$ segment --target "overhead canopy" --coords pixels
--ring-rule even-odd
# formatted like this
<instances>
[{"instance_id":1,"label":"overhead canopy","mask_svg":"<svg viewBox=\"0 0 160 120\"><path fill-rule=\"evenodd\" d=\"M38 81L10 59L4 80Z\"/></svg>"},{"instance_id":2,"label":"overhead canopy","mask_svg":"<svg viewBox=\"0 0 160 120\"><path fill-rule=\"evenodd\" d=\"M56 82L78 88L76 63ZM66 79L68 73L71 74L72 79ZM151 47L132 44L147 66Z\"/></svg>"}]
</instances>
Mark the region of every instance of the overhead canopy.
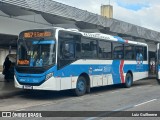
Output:
<instances>
[{"instance_id":1,"label":"overhead canopy","mask_svg":"<svg viewBox=\"0 0 160 120\"><path fill-rule=\"evenodd\" d=\"M0 10L4 12L6 14L11 16L15 16L28 15L32 15L36 13L29 11L28 11L21 8L22 7L8 5L6 4L2 5L1 4Z\"/></svg>"},{"instance_id":2,"label":"overhead canopy","mask_svg":"<svg viewBox=\"0 0 160 120\"><path fill-rule=\"evenodd\" d=\"M143 39L151 41L158 42L160 41L160 33L146 28L135 25L118 20L114 19L108 19L99 15L83 10L73 7L66 5L50 0L0 0L1 10L5 13L9 15L15 16L33 14L37 13L42 15L43 18L48 22L54 25L55 27L55 24L74 24L80 29L99 29L97 30L103 33L114 33L122 37L132 37L137 39Z\"/></svg>"},{"instance_id":3,"label":"overhead canopy","mask_svg":"<svg viewBox=\"0 0 160 120\"><path fill-rule=\"evenodd\" d=\"M17 42L18 36L10 35L0 34L0 47L3 48L1 47L6 48L4 47L8 48L9 46L16 47L17 46Z\"/></svg>"}]
</instances>

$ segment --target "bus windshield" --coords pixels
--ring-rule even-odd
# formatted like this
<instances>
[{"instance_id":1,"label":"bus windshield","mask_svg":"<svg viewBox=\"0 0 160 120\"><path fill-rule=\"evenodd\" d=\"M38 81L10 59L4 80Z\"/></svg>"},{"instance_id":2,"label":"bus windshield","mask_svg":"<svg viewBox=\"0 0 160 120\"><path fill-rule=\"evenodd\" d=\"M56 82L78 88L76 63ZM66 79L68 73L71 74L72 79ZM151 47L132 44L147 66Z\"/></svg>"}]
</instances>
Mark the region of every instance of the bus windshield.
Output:
<instances>
[{"instance_id":1,"label":"bus windshield","mask_svg":"<svg viewBox=\"0 0 160 120\"><path fill-rule=\"evenodd\" d=\"M31 40L33 39L28 40L24 39L19 39L18 47L17 64L19 66L25 66L36 67L40 67L47 66L55 64L55 41L53 40L45 40L42 38L38 38L40 39L35 39Z\"/></svg>"}]
</instances>

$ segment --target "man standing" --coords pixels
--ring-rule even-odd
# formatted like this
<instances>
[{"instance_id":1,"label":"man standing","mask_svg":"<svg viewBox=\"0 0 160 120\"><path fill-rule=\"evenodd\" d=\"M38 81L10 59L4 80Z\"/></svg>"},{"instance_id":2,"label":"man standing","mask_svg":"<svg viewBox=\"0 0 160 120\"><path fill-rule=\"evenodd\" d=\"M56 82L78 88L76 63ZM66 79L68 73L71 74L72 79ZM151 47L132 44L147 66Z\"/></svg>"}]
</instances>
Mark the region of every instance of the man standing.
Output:
<instances>
[{"instance_id":1,"label":"man standing","mask_svg":"<svg viewBox=\"0 0 160 120\"><path fill-rule=\"evenodd\" d=\"M9 78L10 73L9 69L11 66L11 61L10 61L8 56L7 56L3 64L3 75L5 75L4 79L8 80L6 79Z\"/></svg>"}]
</instances>

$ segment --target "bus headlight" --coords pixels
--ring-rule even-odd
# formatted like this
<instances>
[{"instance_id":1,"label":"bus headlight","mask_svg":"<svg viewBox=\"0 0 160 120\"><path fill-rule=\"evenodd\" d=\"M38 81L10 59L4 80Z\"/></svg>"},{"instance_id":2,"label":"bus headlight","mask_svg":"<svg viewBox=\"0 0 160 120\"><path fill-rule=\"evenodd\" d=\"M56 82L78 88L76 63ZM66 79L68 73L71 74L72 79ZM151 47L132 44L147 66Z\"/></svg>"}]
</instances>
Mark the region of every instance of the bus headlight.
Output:
<instances>
[{"instance_id":1,"label":"bus headlight","mask_svg":"<svg viewBox=\"0 0 160 120\"><path fill-rule=\"evenodd\" d=\"M50 73L46 75L46 79L44 80L47 80L53 76L53 73Z\"/></svg>"}]
</instances>

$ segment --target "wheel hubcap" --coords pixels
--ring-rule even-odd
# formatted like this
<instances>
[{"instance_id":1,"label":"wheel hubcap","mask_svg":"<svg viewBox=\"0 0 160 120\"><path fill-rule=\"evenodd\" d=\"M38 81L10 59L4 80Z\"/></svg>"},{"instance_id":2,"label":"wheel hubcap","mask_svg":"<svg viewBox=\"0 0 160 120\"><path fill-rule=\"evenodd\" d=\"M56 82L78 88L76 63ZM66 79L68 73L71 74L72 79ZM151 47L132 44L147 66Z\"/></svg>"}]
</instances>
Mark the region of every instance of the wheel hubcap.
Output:
<instances>
[{"instance_id":1,"label":"wheel hubcap","mask_svg":"<svg viewBox=\"0 0 160 120\"><path fill-rule=\"evenodd\" d=\"M85 86L83 80L80 80L77 85L78 90L80 91L84 91Z\"/></svg>"},{"instance_id":2,"label":"wheel hubcap","mask_svg":"<svg viewBox=\"0 0 160 120\"><path fill-rule=\"evenodd\" d=\"M131 77L128 77L127 80L127 84L130 85L131 85Z\"/></svg>"}]
</instances>

